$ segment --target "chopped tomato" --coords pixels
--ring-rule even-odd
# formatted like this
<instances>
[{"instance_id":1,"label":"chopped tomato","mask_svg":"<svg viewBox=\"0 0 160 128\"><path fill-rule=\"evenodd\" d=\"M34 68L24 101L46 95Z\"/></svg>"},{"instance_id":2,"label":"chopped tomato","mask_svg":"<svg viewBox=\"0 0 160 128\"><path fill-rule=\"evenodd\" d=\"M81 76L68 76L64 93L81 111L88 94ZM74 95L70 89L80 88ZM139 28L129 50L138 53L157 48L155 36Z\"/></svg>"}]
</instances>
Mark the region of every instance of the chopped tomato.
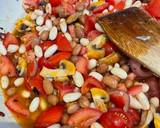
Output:
<instances>
[{"instance_id":1,"label":"chopped tomato","mask_svg":"<svg viewBox=\"0 0 160 128\"><path fill-rule=\"evenodd\" d=\"M98 7L93 10L93 14L101 13L101 12L107 8L108 8L109 4L107 1L106 3L105 3L102 5Z\"/></svg>"},{"instance_id":2,"label":"chopped tomato","mask_svg":"<svg viewBox=\"0 0 160 128\"><path fill-rule=\"evenodd\" d=\"M95 18L96 17L92 16L85 15L85 25L84 25L86 36L90 31L95 30Z\"/></svg>"},{"instance_id":3,"label":"chopped tomato","mask_svg":"<svg viewBox=\"0 0 160 128\"><path fill-rule=\"evenodd\" d=\"M13 44L18 45L19 44L18 40L13 34L8 32L5 36L3 43L6 48L7 48L9 44Z\"/></svg>"},{"instance_id":4,"label":"chopped tomato","mask_svg":"<svg viewBox=\"0 0 160 128\"><path fill-rule=\"evenodd\" d=\"M90 76L86 78L84 83L81 89L81 93L84 94L88 92L89 90L90 89L94 87L101 88L103 88L102 84L101 83L101 82L94 78Z\"/></svg>"},{"instance_id":5,"label":"chopped tomato","mask_svg":"<svg viewBox=\"0 0 160 128\"><path fill-rule=\"evenodd\" d=\"M104 113L100 118L100 122L103 126L105 128L131 128L133 127L132 123L129 119L126 113L124 112L122 112L124 111L120 109L116 109L112 108L114 109L109 109L109 111Z\"/></svg>"},{"instance_id":6,"label":"chopped tomato","mask_svg":"<svg viewBox=\"0 0 160 128\"><path fill-rule=\"evenodd\" d=\"M59 33L56 39L56 43L58 46L58 50L64 52L71 52L72 50L71 44L70 43L65 36L61 33Z\"/></svg>"},{"instance_id":7,"label":"chopped tomato","mask_svg":"<svg viewBox=\"0 0 160 128\"><path fill-rule=\"evenodd\" d=\"M49 0L52 7L55 7L61 4L61 0Z\"/></svg>"},{"instance_id":8,"label":"chopped tomato","mask_svg":"<svg viewBox=\"0 0 160 128\"><path fill-rule=\"evenodd\" d=\"M27 65L27 75L32 77L35 76L38 70L38 65L36 60L35 60L31 62Z\"/></svg>"},{"instance_id":9,"label":"chopped tomato","mask_svg":"<svg viewBox=\"0 0 160 128\"><path fill-rule=\"evenodd\" d=\"M142 90L142 85L137 85L130 87L128 90L128 94L133 95L135 95L141 92Z\"/></svg>"},{"instance_id":10,"label":"chopped tomato","mask_svg":"<svg viewBox=\"0 0 160 128\"><path fill-rule=\"evenodd\" d=\"M114 91L110 93L110 98L111 102L112 102L117 106L115 107L123 108L124 111L128 111L129 103L129 97L127 93L122 91Z\"/></svg>"},{"instance_id":11,"label":"chopped tomato","mask_svg":"<svg viewBox=\"0 0 160 128\"><path fill-rule=\"evenodd\" d=\"M15 95L8 99L6 103L5 102L6 105L9 109L17 114L19 114L23 116L29 116L30 114L29 110L18 101L20 100L18 100L20 96L16 94L17 95Z\"/></svg>"},{"instance_id":12,"label":"chopped tomato","mask_svg":"<svg viewBox=\"0 0 160 128\"><path fill-rule=\"evenodd\" d=\"M64 110L64 106L62 105L55 105L57 106L53 106L49 108L40 114L40 115L36 121L34 125L34 128L45 128L55 123L56 123L60 122L63 115Z\"/></svg>"},{"instance_id":13,"label":"chopped tomato","mask_svg":"<svg viewBox=\"0 0 160 128\"><path fill-rule=\"evenodd\" d=\"M53 45L54 42L52 41L45 41L39 45L41 46L41 47L43 51L44 51L52 45Z\"/></svg>"},{"instance_id":14,"label":"chopped tomato","mask_svg":"<svg viewBox=\"0 0 160 128\"><path fill-rule=\"evenodd\" d=\"M50 57L49 58L47 61L48 63L52 68L58 65L61 60L65 59L69 59L71 55L71 53L67 52L59 52Z\"/></svg>"},{"instance_id":15,"label":"chopped tomato","mask_svg":"<svg viewBox=\"0 0 160 128\"><path fill-rule=\"evenodd\" d=\"M74 4L79 0L64 0L62 1L70 4Z\"/></svg>"},{"instance_id":16,"label":"chopped tomato","mask_svg":"<svg viewBox=\"0 0 160 128\"><path fill-rule=\"evenodd\" d=\"M119 82L118 87L117 89L121 91L127 92L127 89L125 84L124 83L120 83Z\"/></svg>"},{"instance_id":17,"label":"chopped tomato","mask_svg":"<svg viewBox=\"0 0 160 128\"><path fill-rule=\"evenodd\" d=\"M55 80L54 85L54 86L59 92L61 100L65 94L70 92L74 92L72 91L76 88L72 85L70 84L65 84L61 82L56 82Z\"/></svg>"},{"instance_id":18,"label":"chopped tomato","mask_svg":"<svg viewBox=\"0 0 160 128\"><path fill-rule=\"evenodd\" d=\"M29 83L31 90L34 88L36 88L41 95L45 95L45 93L43 87L43 78L39 75L38 74L32 78L30 78Z\"/></svg>"},{"instance_id":19,"label":"chopped tomato","mask_svg":"<svg viewBox=\"0 0 160 128\"><path fill-rule=\"evenodd\" d=\"M105 48L105 54L106 56L110 54L115 51L117 51L117 48L112 42L108 41L110 42L106 42L103 47Z\"/></svg>"},{"instance_id":20,"label":"chopped tomato","mask_svg":"<svg viewBox=\"0 0 160 128\"><path fill-rule=\"evenodd\" d=\"M40 1L41 0L23 0L23 7L26 9L34 9L38 8Z\"/></svg>"},{"instance_id":21,"label":"chopped tomato","mask_svg":"<svg viewBox=\"0 0 160 128\"><path fill-rule=\"evenodd\" d=\"M101 32L100 32L96 30L94 30L90 31L87 35L87 37L89 40L93 40L100 35L101 35Z\"/></svg>"},{"instance_id":22,"label":"chopped tomato","mask_svg":"<svg viewBox=\"0 0 160 128\"><path fill-rule=\"evenodd\" d=\"M38 64L38 68L40 71L43 67L44 66L48 68L52 68L53 66L48 63L48 60L43 57L41 57L40 59L39 57Z\"/></svg>"},{"instance_id":23,"label":"chopped tomato","mask_svg":"<svg viewBox=\"0 0 160 128\"><path fill-rule=\"evenodd\" d=\"M160 0L151 0L147 6L146 9L151 15L157 18L160 18Z\"/></svg>"},{"instance_id":24,"label":"chopped tomato","mask_svg":"<svg viewBox=\"0 0 160 128\"><path fill-rule=\"evenodd\" d=\"M10 59L6 56L2 56L1 54L0 59L0 68L1 66L0 71L0 76L7 75L10 77L12 77L16 76L16 69L14 65Z\"/></svg>"},{"instance_id":25,"label":"chopped tomato","mask_svg":"<svg viewBox=\"0 0 160 128\"><path fill-rule=\"evenodd\" d=\"M130 108L127 113L128 118L130 119L134 126L138 125L138 124L140 121L140 114L137 110Z\"/></svg>"},{"instance_id":26,"label":"chopped tomato","mask_svg":"<svg viewBox=\"0 0 160 128\"><path fill-rule=\"evenodd\" d=\"M69 14L70 15L74 14L76 10L75 11L75 7L71 4L63 2L62 4L64 11L65 14Z\"/></svg>"},{"instance_id":27,"label":"chopped tomato","mask_svg":"<svg viewBox=\"0 0 160 128\"><path fill-rule=\"evenodd\" d=\"M102 112L96 109L90 108L85 108L81 109L75 112L75 113L71 115L68 121L68 124L76 127L83 128L87 128L94 122L99 119L102 114Z\"/></svg>"},{"instance_id":28,"label":"chopped tomato","mask_svg":"<svg viewBox=\"0 0 160 128\"><path fill-rule=\"evenodd\" d=\"M77 71L81 72L82 74L86 75L88 71L88 60L84 57L80 56L82 57L79 57L77 63L76 62L76 67Z\"/></svg>"}]
</instances>

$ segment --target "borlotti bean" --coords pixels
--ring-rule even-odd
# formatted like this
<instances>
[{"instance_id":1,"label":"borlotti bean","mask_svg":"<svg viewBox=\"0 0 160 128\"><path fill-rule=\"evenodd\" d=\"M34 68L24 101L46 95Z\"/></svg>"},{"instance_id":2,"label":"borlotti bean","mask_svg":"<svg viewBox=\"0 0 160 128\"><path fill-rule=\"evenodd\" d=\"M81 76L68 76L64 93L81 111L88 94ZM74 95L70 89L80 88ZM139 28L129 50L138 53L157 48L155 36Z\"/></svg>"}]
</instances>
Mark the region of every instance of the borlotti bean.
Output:
<instances>
[{"instance_id":1,"label":"borlotti bean","mask_svg":"<svg viewBox=\"0 0 160 128\"><path fill-rule=\"evenodd\" d=\"M30 112L34 112L38 109L40 102L40 98L39 97L35 97L31 102L29 106L29 110Z\"/></svg>"},{"instance_id":2,"label":"borlotti bean","mask_svg":"<svg viewBox=\"0 0 160 128\"><path fill-rule=\"evenodd\" d=\"M84 85L84 80L83 76L80 72L76 71L76 72L73 76L73 78L74 82L77 87L82 87L83 83Z\"/></svg>"},{"instance_id":3,"label":"borlotti bean","mask_svg":"<svg viewBox=\"0 0 160 128\"><path fill-rule=\"evenodd\" d=\"M2 89L7 89L9 86L9 80L8 76L2 76L0 80L1 80L1 85Z\"/></svg>"},{"instance_id":4,"label":"borlotti bean","mask_svg":"<svg viewBox=\"0 0 160 128\"><path fill-rule=\"evenodd\" d=\"M67 103L72 102L77 100L81 97L81 93L79 92L70 92L72 93L68 93L63 96L64 103L65 102Z\"/></svg>"}]
</instances>

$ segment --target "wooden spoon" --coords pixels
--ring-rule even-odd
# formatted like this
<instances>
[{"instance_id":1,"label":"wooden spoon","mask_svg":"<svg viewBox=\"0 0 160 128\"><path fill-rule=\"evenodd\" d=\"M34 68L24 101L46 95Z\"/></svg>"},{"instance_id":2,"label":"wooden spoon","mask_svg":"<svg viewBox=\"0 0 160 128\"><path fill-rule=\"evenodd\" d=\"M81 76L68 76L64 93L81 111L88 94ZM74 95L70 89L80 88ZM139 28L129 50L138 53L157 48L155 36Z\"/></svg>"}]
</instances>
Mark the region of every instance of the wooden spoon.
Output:
<instances>
[{"instance_id":1,"label":"wooden spoon","mask_svg":"<svg viewBox=\"0 0 160 128\"><path fill-rule=\"evenodd\" d=\"M107 35L113 42L118 47L125 53L130 57L137 60L139 62L159 76L160 76L160 25L156 19L155 19L142 10L138 8L134 7L126 9L125 10L114 13L100 18L99 21L100 25L102 26Z\"/></svg>"}]
</instances>

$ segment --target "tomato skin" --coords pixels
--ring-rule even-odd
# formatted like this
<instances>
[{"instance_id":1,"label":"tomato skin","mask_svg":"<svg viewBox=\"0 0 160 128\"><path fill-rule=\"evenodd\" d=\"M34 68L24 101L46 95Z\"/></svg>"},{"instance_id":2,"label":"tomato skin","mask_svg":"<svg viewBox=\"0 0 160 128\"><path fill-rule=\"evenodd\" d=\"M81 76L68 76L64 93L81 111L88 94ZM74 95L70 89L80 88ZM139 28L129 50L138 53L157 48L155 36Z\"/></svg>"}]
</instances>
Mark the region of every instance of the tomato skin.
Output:
<instances>
[{"instance_id":1,"label":"tomato skin","mask_svg":"<svg viewBox=\"0 0 160 128\"><path fill-rule=\"evenodd\" d=\"M53 106L49 108L40 114L40 115L37 119L34 125L34 128L45 128L55 123L61 122L60 121L63 115L64 110L64 106L62 105L55 105L57 106Z\"/></svg>"},{"instance_id":2,"label":"tomato skin","mask_svg":"<svg viewBox=\"0 0 160 128\"><path fill-rule=\"evenodd\" d=\"M49 1L52 7L55 7L61 4L61 0L51 0Z\"/></svg>"},{"instance_id":3,"label":"tomato skin","mask_svg":"<svg viewBox=\"0 0 160 128\"><path fill-rule=\"evenodd\" d=\"M61 82L55 81L54 84L54 86L59 92L60 99L62 99L65 94L71 92L73 92L75 88L73 85L69 84L65 84Z\"/></svg>"},{"instance_id":4,"label":"tomato skin","mask_svg":"<svg viewBox=\"0 0 160 128\"><path fill-rule=\"evenodd\" d=\"M82 94L86 94L89 90L90 89L94 87L101 88L103 88L103 84L102 86L101 82L94 78L90 76L86 78L84 83L82 87L81 88L81 92Z\"/></svg>"},{"instance_id":5,"label":"tomato skin","mask_svg":"<svg viewBox=\"0 0 160 128\"><path fill-rule=\"evenodd\" d=\"M49 64L47 60L47 59L44 58L44 57L40 57L42 58L39 58L38 63L38 67L40 71L43 67L44 66L48 68L51 68L53 66L49 65Z\"/></svg>"},{"instance_id":6,"label":"tomato skin","mask_svg":"<svg viewBox=\"0 0 160 128\"><path fill-rule=\"evenodd\" d=\"M102 114L102 112L96 109L90 108L85 108L78 110L78 111L71 115L68 121L68 124L74 126L76 126L80 128L85 128L89 127L92 123L99 119L99 118Z\"/></svg>"},{"instance_id":7,"label":"tomato skin","mask_svg":"<svg viewBox=\"0 0 160 128\"><path fill-rule=\"evenodd\" d=\"M86 75L88 71L88 61L85 57L81 56L78 58L77 64L76 62L76 67L77 71L81 72L82 74Z\"/></svg>"},{"instance_id":8,"label":"tomato skin","mask_svg":"<svg viewBox=\"0 0 160 128\"><path fill-rule=\"evenodd\" d=\"M58 50L64 52L71 52L72 50L71 44L70 43L62 33L59 33L56 39L56 43L58 47Z\"/></svg>"},{"instance_id":9,"label":"tomato skin","mask_svg":"<svg viewBox=\"0 0 160 128\"><path fill-rule=\"evenodd\" d=\"M31 62L27 65L27 75L32 77L35 76L38 70L38 65L36 60L35 60Z\"/></svg>"},{"instance_id":10,"label":"tomato skin","mask_svg":"<svg viewBox=\"0 0 160 128\"><path fill-rule=\"evenodd\" d=\"M47 63L51 66L49 67L53 68L58 65L61 60L65 59L69 59L71 57L71 53L69 52L59 52L57 53L52 56L48 58Z\"/></svg>"},{"instance_id":11,"label":"tomato skin","mask_svg":"<svg viewBox=\"0 0 160 128\"><path fill-rule=\"evenodd\" d=\"M106 3L105 3L102 5L93 10L93 14L101 13L101 12L107 8L108 8L109 4L107 1Z\"/></svg>"},{"instance_id":12,"label":"tomato skin","mask_svg":"<svg viewBox=\"0 0 160 128\"><path fill-rule=\"evenodd\" d=\"M102 124L104 128L133 128L133 127L126 113L124 112L120 109L109 109L109 111L104 113L100 118L100 120L99 118L101 124Z\"/></svg>"},{"instance_id":13,"label":"tomato skin","mask_svg":"<svg viewBox=\"0 0 160 128\"><path fill-rule=\"evenodd\" d=\"M153 16L157 18L160 18L160 1L158 0L151 0L149 4L147 5L146 10Z\"/></svg>"},{"instance_id":14,"label":"tomato skin","mask_svg":"<svg viewBox=\"0 0 160 128\"><path fill-rule=\"evenodd\" d=\"M139 112L137 110L130 108L127 113L128 118L130 119L134 126L138 125L140 121L141 117Z\"/></svg>"},{"instance_id":15,"label":"tomato skin","mask_svg":"<svg viewBox=\"0 0 160 128\"><path fill-rule=\"evenodd\" d=\"M17 95L12 96L11 98L7 100L5 104L6 104L6 105L9 109L17 114L21 115L26 117L30 115L30 113L28 109L20 103L19 104L18 99L20 96L16 94Z\"/></svg>"},{"instance_id":16,"label":"tomato skin","mask_svg":"<svg viewBox=\"0 0 160 128\"><path fill-rule=\"evenodd\" d=\"M105 51L105 54L106 56L112 53L113 52L118 50L118 48L111 42L109 41L105 43L103 47L104 47Z\"/></svg>"},{"instance_id":17,"label":"tomato skin","mask_svg":"<svg viewBox=\"0 0 160 128\"><path fill-rule=\"evenodd\" d=\"M18 40L13 34L8 32L5 36L3 43L6 48L7 48L9 44L13 44L18 45L19 44Z\"/></svg>"},{"instance_id":18,"label":"tomato skin","mask_svg":"<svg viewBox=\"0 0 160 128\"><path fill-rule=\"evenodd\" d=\"M41 46L41 47L43 51L44 51L52 45L55 43L52 41L45 41L39 45Z\"/></svg>"}]
</instances>

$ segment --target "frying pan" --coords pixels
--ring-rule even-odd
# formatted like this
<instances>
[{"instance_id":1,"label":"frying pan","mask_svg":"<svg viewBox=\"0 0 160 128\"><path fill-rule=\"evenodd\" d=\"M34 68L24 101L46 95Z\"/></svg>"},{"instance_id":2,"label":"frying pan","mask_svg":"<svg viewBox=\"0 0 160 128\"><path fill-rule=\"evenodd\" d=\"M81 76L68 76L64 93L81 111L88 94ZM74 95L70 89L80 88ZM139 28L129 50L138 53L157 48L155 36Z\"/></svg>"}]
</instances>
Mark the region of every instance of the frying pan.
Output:
<instances>
[{"instance_id":1,"label":"frying pan","mask_svg":"<svg viewBox=\"0 0 160 128\"><path fill-rule=\"evenodd\" d=\"M22 0L0 0L0 27L4 29L0 29L0 32L3 32L12 31L14 25L17 19L23 17L25 13L22 7ZM13 117L4 104L4 99L1 88L0 89L0 112L1 110L4 114L5 112L5 117L0 117L0 128L20 128L20 126L18 125ZM1 66L0 68L2 68Z\"/></svg>"}]
</instances>

